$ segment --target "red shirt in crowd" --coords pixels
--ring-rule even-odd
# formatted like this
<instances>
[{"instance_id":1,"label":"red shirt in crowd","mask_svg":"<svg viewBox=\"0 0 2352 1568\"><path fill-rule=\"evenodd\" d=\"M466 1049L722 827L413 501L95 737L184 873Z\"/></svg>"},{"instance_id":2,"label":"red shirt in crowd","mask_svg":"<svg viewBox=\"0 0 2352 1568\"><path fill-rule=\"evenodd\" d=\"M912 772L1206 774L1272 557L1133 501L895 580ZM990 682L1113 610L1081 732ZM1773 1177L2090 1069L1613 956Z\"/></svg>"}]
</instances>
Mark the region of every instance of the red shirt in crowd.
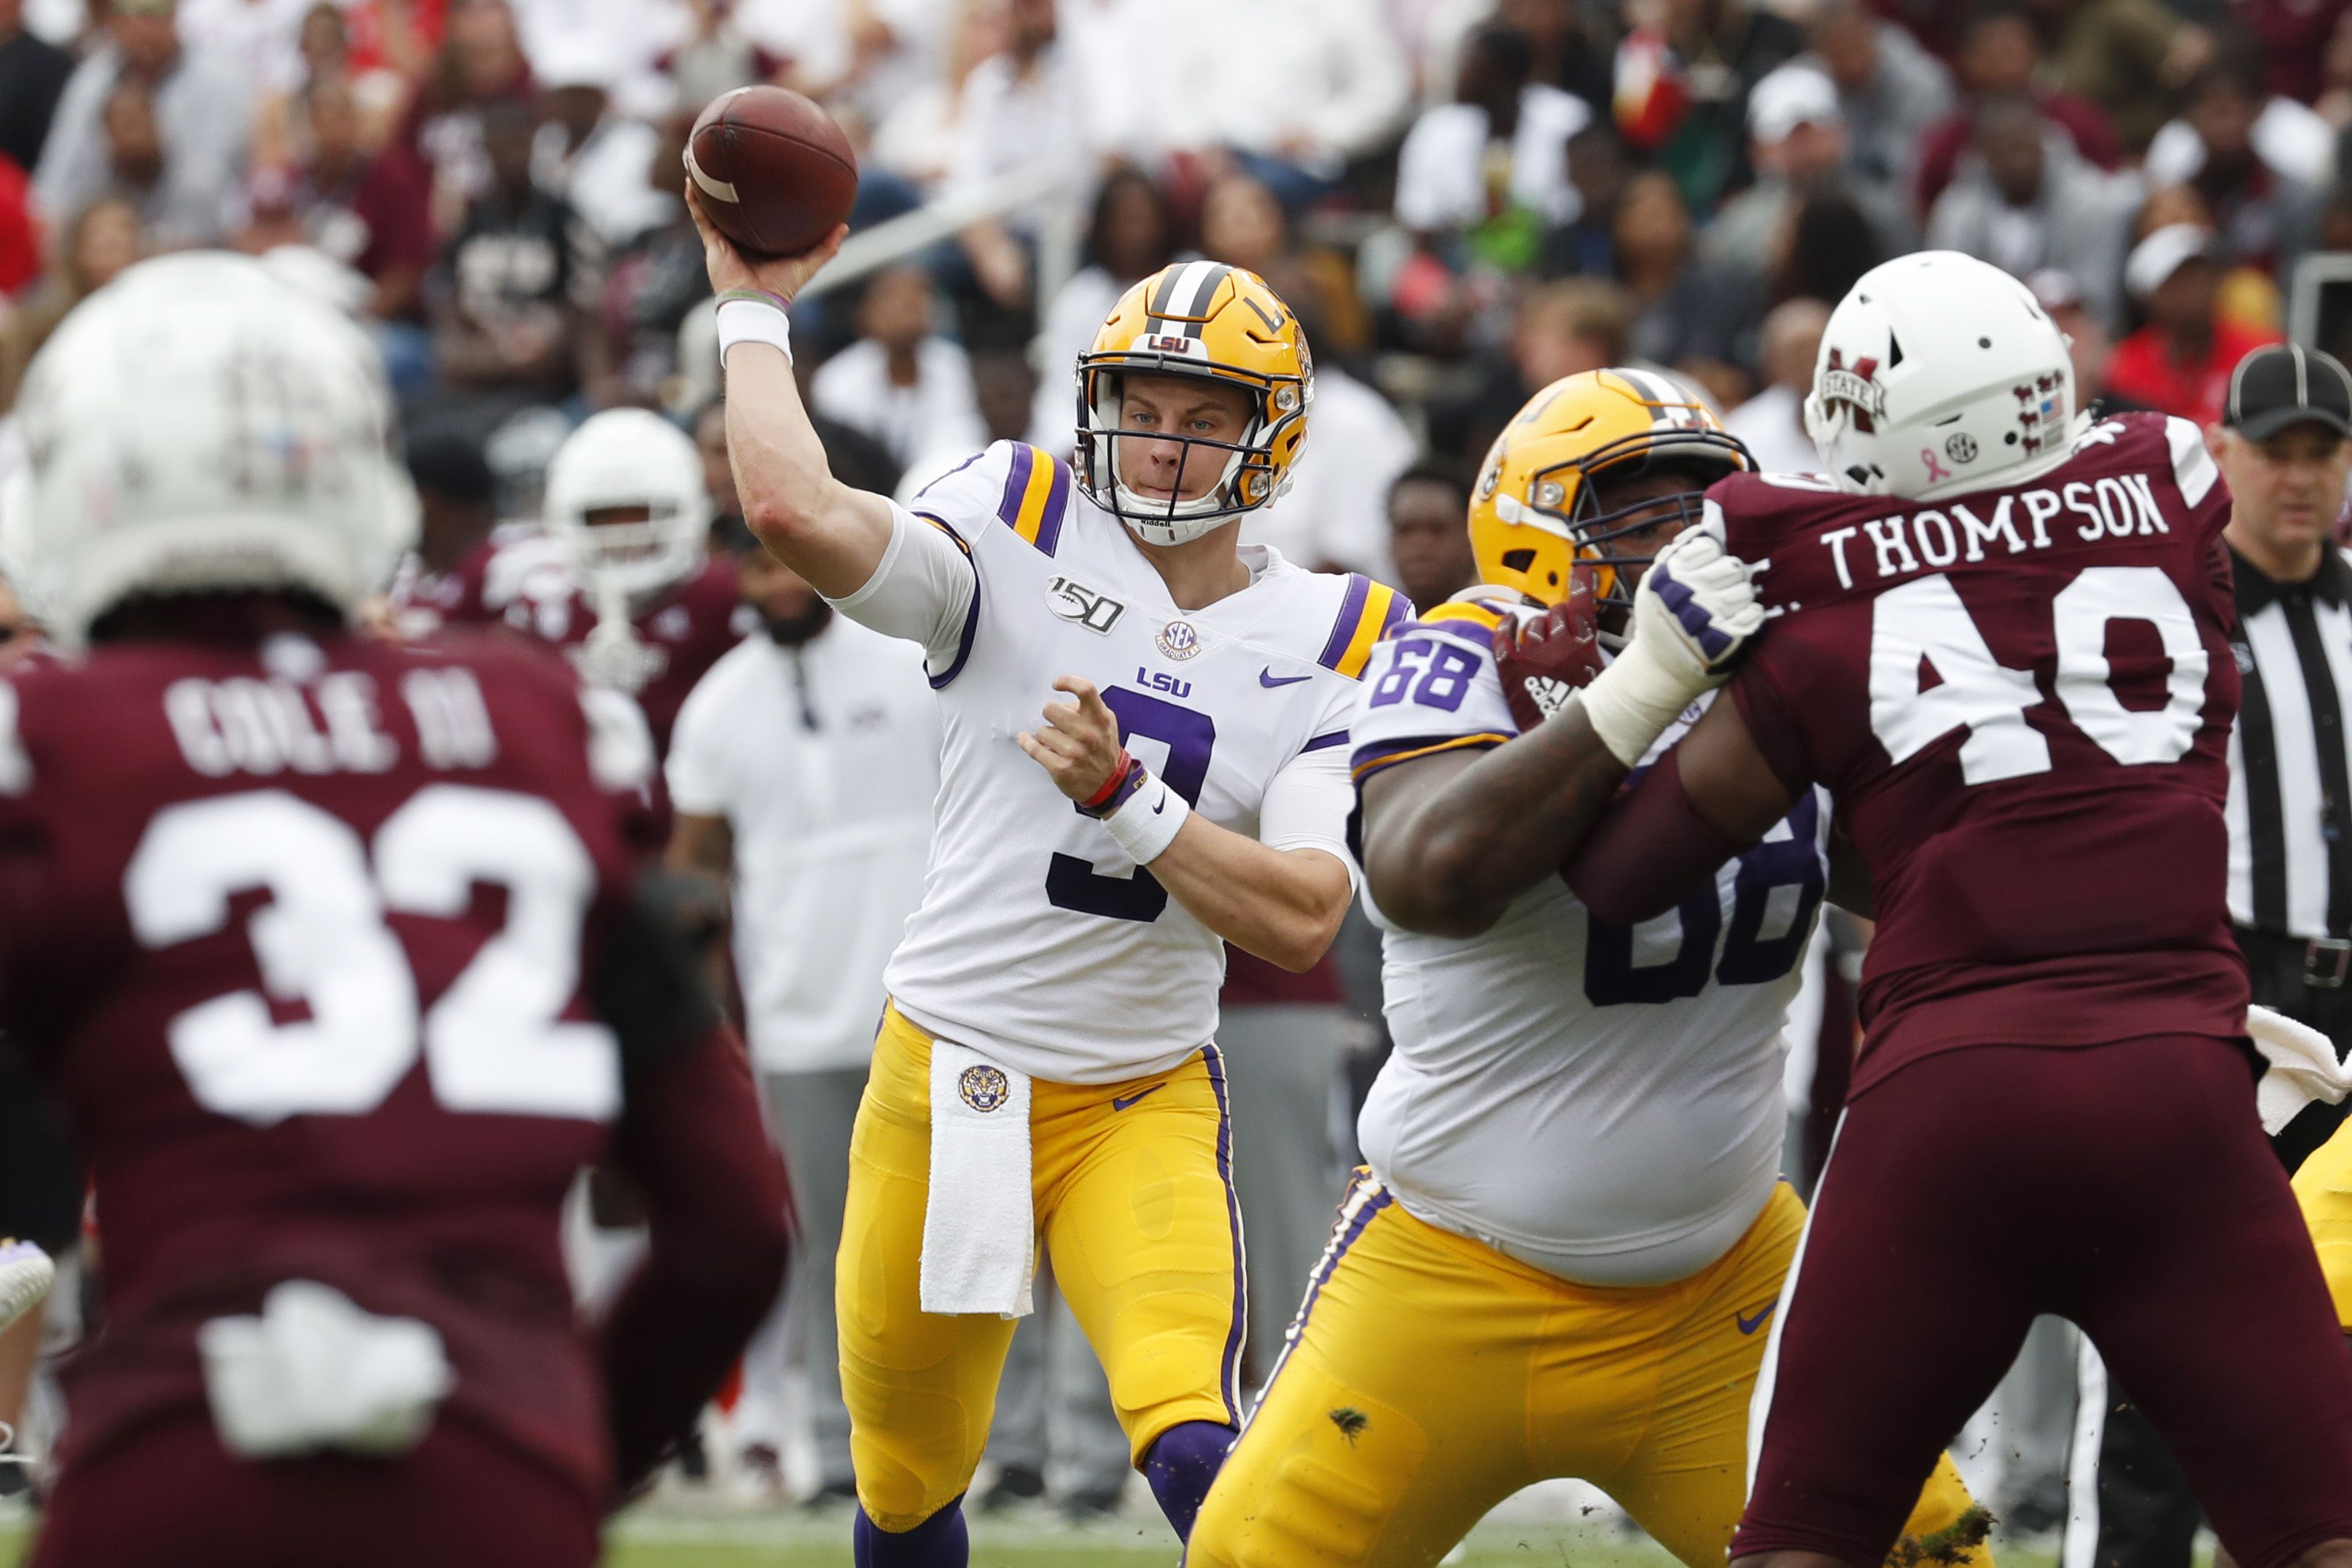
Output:
<instances>
[{"instance_id":1,"label":"red shirt in crowd","mask_svg":"<svg viewBox=\"0 0 2352 1568\"><path fill-rule=\"evenodd\" d=\"M29 183L24 172L10 159L0 154L0 299L18 293L40 276L42 268L38 231L33 220L28 204Z\"/></svg>"},{"instance_id":2,"label":"red shirt in crowd","mask_svg":"<svg viewBox=\"0 0 2352 1568\"><path fill-rule=\"evenodd\" d=\"M2200 427L2219 422L2227 394L2229 379L2240 360L2259 348L2278 340L2277 335L2217 320L2207 354L2200 361L2186 362L2176 361L2161 330L2154 325L2142 328L2117 345L2109 366L2107 383L2109 391L2141 405L2191 420Z\"/></svg>"}]
</instances>

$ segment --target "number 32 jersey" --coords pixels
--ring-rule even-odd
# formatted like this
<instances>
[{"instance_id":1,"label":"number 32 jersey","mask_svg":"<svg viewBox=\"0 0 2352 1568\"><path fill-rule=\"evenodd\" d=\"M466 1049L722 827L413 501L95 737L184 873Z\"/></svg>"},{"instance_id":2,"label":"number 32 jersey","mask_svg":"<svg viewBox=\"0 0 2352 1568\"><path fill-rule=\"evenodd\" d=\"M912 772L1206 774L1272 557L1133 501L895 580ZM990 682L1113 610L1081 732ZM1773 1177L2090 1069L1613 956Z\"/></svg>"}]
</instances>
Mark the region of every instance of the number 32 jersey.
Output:
<instances>
[{"instance_id":1,"label":"number 32 jersey","mask_svg":"<svg viewBox=\"0 0 2352 1568\"><path fill-rule=\"evenodd\" d=\"M2236 612L2220 533L2230 514L2228 492L2194 425L2156 414L2128 414L2087 426L2061 465L2035 478L1928 503L1824 493L1820 481L1739 476L1709 491L1734 553L1766 569L1759 579L1771 620L1728 689L1762 751L1784 781L1827 786L1843 826L1872 869L1877 920L1859 998L1866 1032L1854 1092L1919 1056L1981 1042L2078 1046L2158 1034L2240 1035L2248 997L2244 968L2226 922L2228 744L2242 687L2228 633Z\"/></svg>"},{"instance_id":2,"label":"number 32 jersey","mask_svg":"<svg viewBox=\"0 0 2352 1568\"><path fill-rule=\"evenodd\" d=\"M877 630L923 643L945 730L935 836L922 901L884 976L894 1001L915 1024L1050 1082L1113 1082L1171 1068L1213 1039L1223 946L1062 793L1013 737L1039 729L1057 676L1076 675L1097 686L1130 751L1209 821L1281 849L1323 848L1346 864L1347 727L1358 675L1381 632L1410 613L1402 595L1361 577L1307 572L1265 547L1241 547L1250 586L1198 611L1180 609L1125 525L1076 493L1068 467L1034 446L999 442L898 509L893 537L872 579L835 607Z\"/></svg>"},{"instance_id":3,"label":"number 32 jersey","mask_svg":"<svg viewBox=\"0 0 2352 1568\"><path fill-rule=\"evenodd\" d=\"M562 1194L581 1165L598 1159L624 1111L621 1043L591 1007L588 977L612 948L629 898L628 820L640 810L651 746L626 700L590 697L554 656L509 638L452 633L415 644L286 635L262 644L106 643L78 663L19 666L0 686L0 1018L73 1119L105 1230L109 1330L74 1363L68 1442L81 1455L164 1413L203 1406L194 1333L207 1317L254 1311L268 1285L296 1276L333 1284L368 1310L425 1319L439 1331L458 1376L447 1410L524 1448L597 1494L609 1481L599 1381L572 1312L555 1224Z\"/></svg>"},{"instance_id":4,"label":"number 32 jersey","mask_svg":"<svg viewBox=\"0 0 2352 1568\"><path fill-rule=\"evenodd\" d=\"M1826 884L1827 813L1810 793L1787 820L1681 908L1633 927L1595 922L1557 875L1521 894L1487 933L1461 939L1402 931L1366 900L1383 933L1384 1007L1395 1047L1363 1106L1359 1138L1374 1172L1410 1213L1563 1278L1601 1286L1651 1285L1686 1277L1714 1261L1747 1230L1771 1194L1783 1143L1781 1029ZM1489 647L1491 630L1515 608L1454 601L1402 627L1374 651L1350 725L1353 769L1358 784L1383 768L1441 751L1491 749L1517 736ZM1696 709L1660 737L1653 758L1685 729Z\"/></svg>"}]
</instances>

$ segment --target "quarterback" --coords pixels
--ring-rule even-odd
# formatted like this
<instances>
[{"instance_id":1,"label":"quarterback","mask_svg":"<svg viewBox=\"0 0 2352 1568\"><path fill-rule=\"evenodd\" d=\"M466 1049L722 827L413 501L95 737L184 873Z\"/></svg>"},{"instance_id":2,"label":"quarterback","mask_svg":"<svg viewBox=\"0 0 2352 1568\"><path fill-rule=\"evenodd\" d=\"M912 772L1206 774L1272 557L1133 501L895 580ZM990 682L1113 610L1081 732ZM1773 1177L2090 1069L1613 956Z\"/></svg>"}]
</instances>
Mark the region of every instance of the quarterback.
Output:
<instances>
[{"instance_id":1,"label":"quarterback","mask_svg":"<svg viewBox=\"0 0 2352 1568\"><path fill-rule=\"evenodd\" d=\"M797 396L781 308L831 250L752 266L705 224L708 261L720 303L730 445L748 521L765 545L854 620L922 644L943 712L942 783L924 898L885 975L890 1002L856 1130L837 1291L844 1396L851 1414L859 1563L961 1564L967 1553L959 1501L981 1455L1002 1365L1039 1244L1106 1370L1133 1458L1181 1535L1236 1430L1244 1302L1223 1072L1213 1040L1224 940L1287 967L1307 968L1325 952L1350 900L1346 737L1356 681L1379 635L1410 611L1401 596L1363 578L1310 573L1235 538L1242 516L1281 497L1307 430L1312 366L1296 318L1254 275L1206 261L1172 266L1127 292L1077 364L1081 444L1075 466L1025 444L995 444L902 507L835 481Z\"/></svg>"},{"instance_id":2,"label":"quarterback","mask_svg":"<svg viewBox=\"0 0 2352 1568\"><path fill-rule=\"evenodd\" d=\"M1395 1049L1373 1086L1359 1130L1370 1165L1350 1186L1273 1379L1204 1508L1187 1559L1198 1568L1434 1564L1494 1504L1535 1480L1571 1475L1598 1484L1692 1568L1721 1563L1745 1494L1747 1416L1770 1318L1802 1224L1802 1205L1777 1176L1782 1134L1780 1029L1827 882L1828 812L1809 795L1754 849L1666 916L1633 928L1592 919L1556 870L1627 775L1675 741L1763 619L1745 573L1696 522L1708 484L1752 465L1744 448L1662 375L1618 369L1564 378L1530 399L1489 453L1468 516L1483 586L1398 628L1374 650L1350 727L1361 854L1384 948L1384 993ZM1969 1499L1947 1458L1910 1522L1915 1536L1965 1547ZM1629 711L1622 687L1656 681L1664 699Z\"/></svg>"}]
</instances>

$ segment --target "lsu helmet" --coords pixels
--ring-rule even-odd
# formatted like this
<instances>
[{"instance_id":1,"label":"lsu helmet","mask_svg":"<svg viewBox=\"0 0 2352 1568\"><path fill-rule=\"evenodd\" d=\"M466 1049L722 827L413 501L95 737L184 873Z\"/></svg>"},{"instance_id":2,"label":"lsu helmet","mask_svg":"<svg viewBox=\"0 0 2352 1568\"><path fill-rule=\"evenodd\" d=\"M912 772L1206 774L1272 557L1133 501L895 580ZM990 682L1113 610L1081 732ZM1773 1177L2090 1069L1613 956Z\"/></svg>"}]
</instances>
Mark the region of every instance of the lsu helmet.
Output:
<instances>
[{"instance_id":1,"label":"lsu helmet","mask_svg":"<svg viewBox=\"0 0 2352 1568\"><path fill-rule=\"evenodd\" d=\"M418 504L394 444L394 409L378 354L362 332L332 307L293 291L251 259L221 252L190 252L137 263L71 312L29 366L18 402L29 474L9 501L9 558L59 643L79 648L93 622L121 601L141 595L284 589L304 590L347 612L383 583L417 531Z\"/></svg>"},{"instance_id":2,"label":"lsu helmet","mask_svg":"<svg viewBox=\"0 0 2352 1568\"><path fill-rule=\"evenodd\" d=\"M704 562L712 512L699 455L691 438L657 413L625 407L595 414L570 434L548 465L543 504L544 526L567 545L576 564L595 588L638 604L692 577ZM646 521L594 522L595 512L638 507L647 510Z\"/></svg>"},{"instance_id":3,"label":"lsu helmet","mask_svg":"<svg viewBox=\"0 0 2352 1568\"><path fill-rule=\"evenodd\" d=\"M1910 254L1880 265L1858 279L1827 321L1804 413L1806 427L1833 483L1851 493L1924 499L2020 482L2031 469L2053 467L2070 452L2075 424L2074 372L2067 340L2024 285L1988 264L1954 251Z\"/></svg>"},{"instance_id":4,"label":"lsu helmet","mask_svg":"<svg viewBox=\"0 0 2352 1568\"><path fill-rule=\"evenodd\" d=\"M1564 377L1535 394L1503 429L1486 455L1471 501L1467 526L1482 582L1512 589L1545 606L1567 597L1574 573L1591 572L1599 602L1630 604L1635 574L1620 570L1645 565L1650 552L1630 552L1613 542L1668 522L1696 523L1701 515L1703 489L1640 500L1604 512L1593 479L1605 469L1633 476L1663 460L1689 465L1712 478L1757 466L1743 444L1725 431L1710 411L1666 377L1654 371L1617 368Z\"/></svg>"},{"instance_id":5,"label":"lsu helmet","mask_svg":"<svg viewBox=\"0 0 2352 1568\"><path fill-rule=\"evenodd\" d=\"M1311 353L1298 322L1271 288L1255 274L1210 260L1174 263L1128 289L1077 361L1077 486L1089 499L1117 516L1145 543L1169 547L1199 537L1228 518L1271 504L1288 490L1306 439L1314 391ZM1228 442L1156 432L1129 434L1120 429L1120 381L1129 372L1190 377L1240 388L1251 398L1251 417L1239 441ZM1182 443L1187 465L1204 456L1223 465L1219 484L1193 500L1149 498L1129 488L1119 476L1118 442L1139 435Z\"/></svg>"}]
</instances>

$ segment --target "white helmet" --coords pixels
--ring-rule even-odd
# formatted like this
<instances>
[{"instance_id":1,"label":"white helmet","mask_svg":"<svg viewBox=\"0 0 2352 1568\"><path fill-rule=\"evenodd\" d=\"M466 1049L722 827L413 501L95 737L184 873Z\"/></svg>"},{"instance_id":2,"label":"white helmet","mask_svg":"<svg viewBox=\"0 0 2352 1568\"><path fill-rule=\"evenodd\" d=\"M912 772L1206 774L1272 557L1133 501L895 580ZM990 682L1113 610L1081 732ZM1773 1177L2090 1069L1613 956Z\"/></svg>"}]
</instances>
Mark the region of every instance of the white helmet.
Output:
<instances>
[{"instance_id":1,"label":"white helmet","mask_svg":"<svg viewBox=\"0 0 2352 1568\"><path fill-rule=\"evenodd\" d=\"M382 585L417 529L417 501L394 445L394 413L380 358L363 333L331 307L290 290L248 257L198 251L149 260L131 267L69 314L27 370L19 403L31 482L11 527L11 561L58 642L79 647L95 618L131 596L231 590L304 589L347 611Z\"/></svg>"},{"instance_id":2,"label":"white helmet","mask_svg":"<svg viewBox=\"0 0 2352 1568\"><path fill-rule=\"evenodd\" d=\"M617 409L593 415L569 436L548 467L543 519L548 531L567 543L579 568L600 588L615 589L631 601L642 601L687 580L702 566L712 514L699 455L691 438L662 416L642 409ZM644 507L649 518L638 523L591 523L595 511Z\"/></svg>"},{"instance_id":3,"label":"white helmet","mask_svg":"<svg viewBox=\"0 0 2352 1568\"><path fill-rule=\"evenodd\" d=\"M1874 267L1858 280L1831 315L1823 334L1804 421L1828 476L1849 492L1923 499L2018 482L2031 470L2054 466L2069 451L2075 392L2067 340L2022 283L1988 264L1954 251L1909 254Z\"/></svg>"}]
</instances>

